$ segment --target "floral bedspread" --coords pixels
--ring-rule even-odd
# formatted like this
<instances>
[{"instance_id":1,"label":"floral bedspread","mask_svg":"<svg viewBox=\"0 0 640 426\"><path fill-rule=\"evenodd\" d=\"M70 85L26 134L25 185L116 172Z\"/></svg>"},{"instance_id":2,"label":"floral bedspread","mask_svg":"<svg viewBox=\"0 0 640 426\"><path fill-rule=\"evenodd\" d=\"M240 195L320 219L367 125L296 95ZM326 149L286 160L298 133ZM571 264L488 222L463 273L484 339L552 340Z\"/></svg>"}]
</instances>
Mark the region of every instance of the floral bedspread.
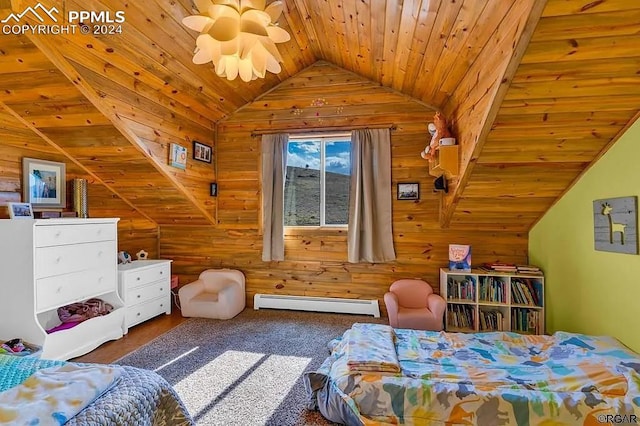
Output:
<instances>
[{"instance_id":1,"label":"floral bedspread","mask_svg":"<svg viewBox=\"0 0 640 426\"><path fill-rule=\"evenodd\" d=\"M351 425L388 424L429 425L433 424L560 425L594 425L606 423L640 423L640 355L631 351L612 338L559 332L551 336L533 336L504 332L465 334L397 329L387 334L388 326L376 324L356 324L341 337L330 342L331 354L317 371L305 375L305 385L311 398L309 408L319 409L326 418L335 422ZM394 374L387 366L394 358L387 355L384 360L386 372L372 370L370 361L364 372L348 361L348 354L356 352L361 361L363 352L372 351L372 360L380 359L379 344L369 346L382 335L391 335L400 372ZM359 338L351 338L355 328Z\"/></svg>"}]
</instances>

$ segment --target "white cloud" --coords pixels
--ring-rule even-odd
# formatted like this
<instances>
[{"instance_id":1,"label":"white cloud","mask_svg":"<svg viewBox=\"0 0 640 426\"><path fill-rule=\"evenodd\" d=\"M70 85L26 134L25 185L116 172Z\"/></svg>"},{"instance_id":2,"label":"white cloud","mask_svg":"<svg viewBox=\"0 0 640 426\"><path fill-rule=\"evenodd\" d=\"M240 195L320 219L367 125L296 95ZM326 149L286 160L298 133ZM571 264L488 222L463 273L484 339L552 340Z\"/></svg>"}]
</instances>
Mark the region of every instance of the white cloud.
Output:
<instances>
[{"instance_id":1,"label":"white cloud","mask_svg":"<svg viewBox=\"0 0 640 426\"><path fill-rule=\"evenodd\" d=\"M350 170L351 161L349 152L342 152L337 155L326 157L326 166L328 171L345 174L349 174Z\"/></svg>"},{"instance_id":2,"label":"white cloud","mask_svg":"<svg viewBox=\"0 0 640 426\"><path fill-rule=\"evenodd\" d=\"M314 157L306 155L305 156L295 153L289 152L287 158L287 166L306 168L307 166L312 169L319 170L320 168L320 157Z\"/></svg>"},{"instance_id":3,"label":"white cloud","mask_svg":"<svg viewBox=\"0 0 640 426\"><path fill-rule=\"evenodd\" d=\"M320 151L320 143L318 142L305 142L301 143L295 143L295 148L306 153L319 153Z\"/></svg>"}]
</instances>

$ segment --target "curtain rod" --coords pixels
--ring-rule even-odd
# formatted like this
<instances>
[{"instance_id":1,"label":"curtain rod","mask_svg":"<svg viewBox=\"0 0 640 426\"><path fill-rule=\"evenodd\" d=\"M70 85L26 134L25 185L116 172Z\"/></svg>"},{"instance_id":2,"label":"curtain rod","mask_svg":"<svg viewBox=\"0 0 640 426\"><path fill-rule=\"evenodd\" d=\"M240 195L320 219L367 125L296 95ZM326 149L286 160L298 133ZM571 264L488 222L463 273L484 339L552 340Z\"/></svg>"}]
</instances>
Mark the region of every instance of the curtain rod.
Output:
<instances>
[{"instance_id":1,"label":"curtain rod","mask_svg":"<svg viewBox=\"0 0 640 426\"><path fill-rule=\"evenodd\" d=\"M396 130L397 126L394 124L385 124L380 126L367 126L363 125L347 126L335 126L319 128L302 128L280 129L256 129L251 133L251 137L257 137L266 134L289 133L323 133L341 131L345 132L353 130L366 129L377 129L388 128L392 131Z\"/></svg>"}]
</instances>

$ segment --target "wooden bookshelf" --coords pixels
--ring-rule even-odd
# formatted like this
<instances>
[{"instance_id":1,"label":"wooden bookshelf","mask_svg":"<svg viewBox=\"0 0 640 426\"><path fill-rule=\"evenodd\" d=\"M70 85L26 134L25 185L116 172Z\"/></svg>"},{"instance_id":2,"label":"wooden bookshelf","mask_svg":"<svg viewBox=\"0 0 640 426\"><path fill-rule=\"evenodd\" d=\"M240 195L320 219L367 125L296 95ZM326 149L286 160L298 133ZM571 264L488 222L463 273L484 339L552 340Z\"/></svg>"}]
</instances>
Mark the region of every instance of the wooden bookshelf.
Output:
<instances>
[{"instance_id":1,"label":"wooden bookshelf","mask_svg":"<svg viewBox=\"0 0 640 426\"><path fill-rule=\"evenodd\" d=\"M488 272L481 270L473 270L469 272L457 271L441 268L440 273L440 294L447 302L445 321L445 330L453 332L512 331L525 334L544 334L544 277L540 275L502 272Z\"/></svg>"}]
</instances>

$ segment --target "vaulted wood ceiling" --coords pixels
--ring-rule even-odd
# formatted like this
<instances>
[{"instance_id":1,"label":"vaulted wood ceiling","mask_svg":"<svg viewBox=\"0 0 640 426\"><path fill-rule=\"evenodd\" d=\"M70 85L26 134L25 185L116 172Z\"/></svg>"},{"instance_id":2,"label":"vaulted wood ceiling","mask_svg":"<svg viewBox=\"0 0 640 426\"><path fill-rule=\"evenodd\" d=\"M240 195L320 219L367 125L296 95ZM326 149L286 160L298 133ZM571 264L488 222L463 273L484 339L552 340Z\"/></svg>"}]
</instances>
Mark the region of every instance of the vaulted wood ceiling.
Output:
<instances>
[{"instance_id":1,"label":"vaulted wood ceiling","mask_svg":"<svg viewBox=\"0 0 640 426\"><path fill-rule=\"evenodd\" d=\"M515 1L439 0L286 0L280 25L292 34L291 41L278 46L284 58L283 72L247 83L218 78L210 66L194 65L191 60L197 34L182 25L181 19L196 12L191 0L153 0L137 3L125 0L65 0L64 10L126 11L121 34L108 35L0 36L0 98L9 114L62 149L148 217L159 223L215 223L215 207L208 196L206 183L213 178L212 170L193 161L185 173L166 166L170 143L188 144L195 139L213 144L216 124L320 59L332 63L443 111L454 123L462 148L460 172L442 203L442 224L473 223L491 228L528 229L633 118L640 107L640 3L621 0L527 0ZM34 1L14 0L10 5L14 11L22 11ZM9 1L0 0L0 17L8 16ZM61 1L40 1L45 7L61 6Z\"/></svg>"}]
</instances>

